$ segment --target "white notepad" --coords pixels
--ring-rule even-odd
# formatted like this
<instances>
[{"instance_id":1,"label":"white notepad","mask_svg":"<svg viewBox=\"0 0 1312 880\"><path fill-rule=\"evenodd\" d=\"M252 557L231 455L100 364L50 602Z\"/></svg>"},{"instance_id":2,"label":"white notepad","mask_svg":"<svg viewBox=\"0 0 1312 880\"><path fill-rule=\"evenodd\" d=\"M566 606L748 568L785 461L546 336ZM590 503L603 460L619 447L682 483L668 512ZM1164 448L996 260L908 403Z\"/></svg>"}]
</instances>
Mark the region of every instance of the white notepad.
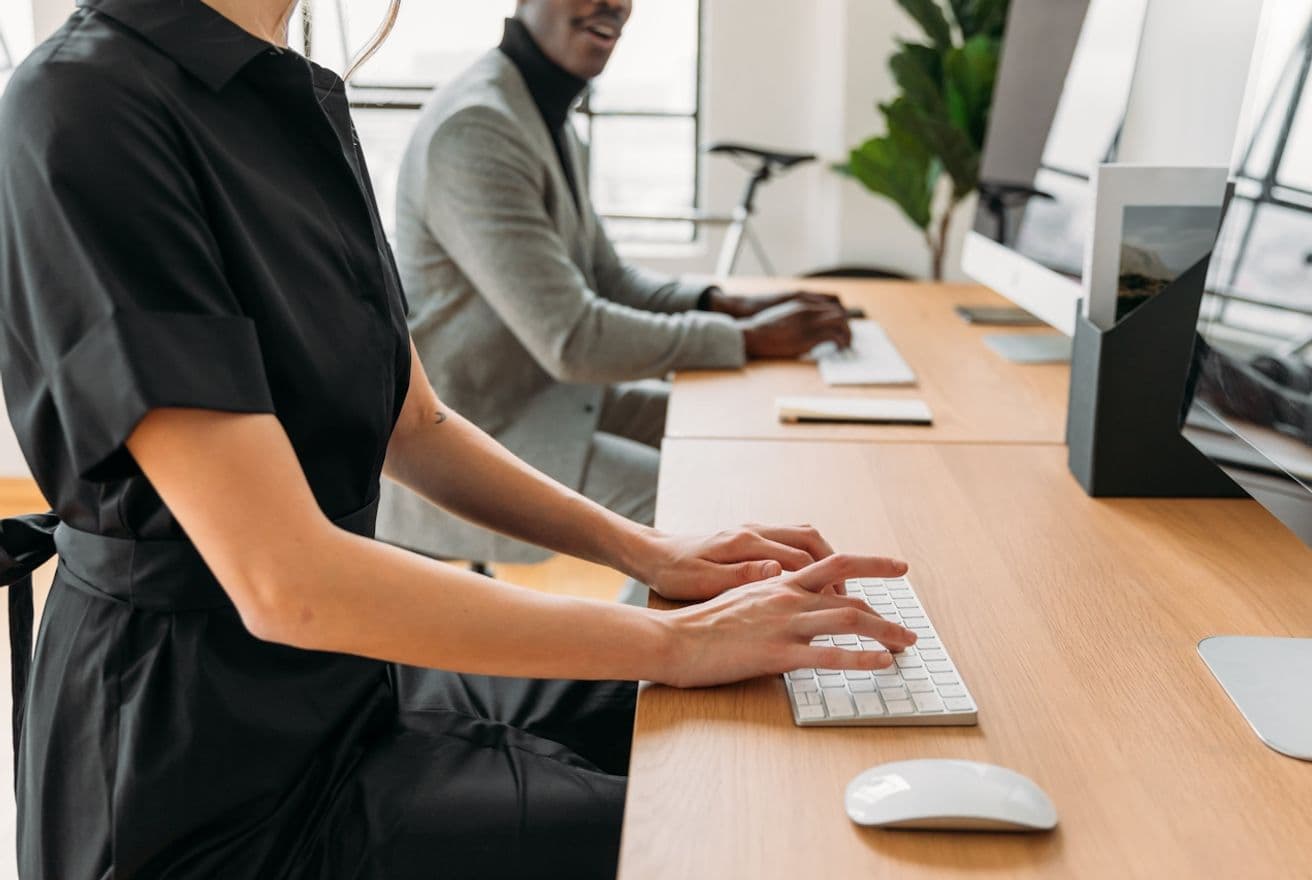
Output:
<instances>
[{"instance_id":1,"label":"white notepad","mask_svg":"<svg viewBox=\"0 0 1312 880\"><path fill-rule=\"evenodd\" d=\"M776 400L776 409L779 420L786 423L809 422L842 422L884 424L907 424L932 425L932 414L930 408L920 399L889 399L822 397L781 397Z\"/></svg>"},{"instance_id":2,"label":"white notepad","mask_svg":"<svg viewBox=\"0 0 1312 880\"><path fill-rule=\"evenodd\" d=\"M850 349L840 350L830 342L812 351L812 356L818 363L822 378L828 386L871 385L907 385L916 383L916 376L878 323L867 320L855 320L850 322L852 341Z\"/></svg>"}]
</instances>

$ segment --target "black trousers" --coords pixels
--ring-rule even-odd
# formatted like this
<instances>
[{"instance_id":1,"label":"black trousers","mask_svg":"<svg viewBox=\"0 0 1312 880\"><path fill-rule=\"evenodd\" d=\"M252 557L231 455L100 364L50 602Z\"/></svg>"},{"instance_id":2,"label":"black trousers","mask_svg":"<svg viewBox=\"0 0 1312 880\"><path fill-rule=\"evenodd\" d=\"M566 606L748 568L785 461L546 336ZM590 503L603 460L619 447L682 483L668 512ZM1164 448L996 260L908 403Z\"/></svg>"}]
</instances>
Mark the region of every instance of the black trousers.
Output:
<instances>
[{"instance_id":1,"label":"black trousers","mask_svg":"<svg viewBox=\"0 0 1312 880\"><path fill-rule=\"evenodd\" d=\"M387 878L391 880L527 878L613 878L616 874L636 692L632 682L579 682L496 678L399 667L393 676L400 707L396 728L368 748L345 796L324 828L323 863L307 865L307 876Z\"/></svg>"}]
</instances>

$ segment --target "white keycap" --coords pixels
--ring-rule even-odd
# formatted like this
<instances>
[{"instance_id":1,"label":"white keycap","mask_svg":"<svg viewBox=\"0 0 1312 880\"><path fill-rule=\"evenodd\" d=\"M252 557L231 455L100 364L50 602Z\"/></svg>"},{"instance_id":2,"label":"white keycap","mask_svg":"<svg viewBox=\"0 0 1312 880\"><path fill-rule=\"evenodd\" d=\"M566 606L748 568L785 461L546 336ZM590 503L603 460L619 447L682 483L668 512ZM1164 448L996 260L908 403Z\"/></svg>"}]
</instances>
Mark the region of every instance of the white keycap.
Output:
<instances>
[{"instance_id":1,"label":"white keycap","mask_svg":"<svg viewBox=\"0 0 1312 880\"><path fill-rule=\"evenodd\" d=\"M845 689L847 682L841 677L831 677L833 676L819 679L820 688L825 689Z\"/></svg>"},{"instance_id":2,"label":"white keycap","mask_svg":"<svg viewBox=\"0 0 1312 880\"><path fill-rule=\"evenodd\" d=\"M927 661L940 661L948 659L946 653L940 649L930 649L928 650L922 650L921 653L922 658Z\"/></svg>"},{"instance_id":3,"label":"white keycap","mask_svg":"<svg viewBox=\"0 0 1312 880\"><path fill-rule=\"evenodd\" d=\"M819 705L822 700L818 692L805 692L796 694L796 702L800 705Z\"/></svg>"},{"instance_id":4,"label":"white keycap","mask_svg":"<svg viewBox=\"0 0 1312 880\"><path fill-rule=\"evenodd\" d=\"M938 712L944 710L944 702L937 694L927 693L913 693L912 698L918 710L922 712Z\"/></svg>"},{"instance_id":5,"label":"white keycap","mask_svg":"<svg viewBox=\"0 0 1312 880\"><path fill-rule=\"evenodd\" d=\"M896 656L895 661L897 666L903 669L920 667L924 665L919 656L915 655L908 655L904 653Z\"/></svg>"},{"instance_id":6,"label":"white keycap","mask_svg":"<svg viewBox=\"0 0 1312 880\"><path fill-rule=\"evenodd\" d=\"M852 681L848 682L848 690L853 693L872 692L875 690L875 683L870 680L864 680L862 681Z\"/></svg>"},{"instance_id":7,"label":"white keycap","mask_svg":"<svg viewBox=\"0 0 1312 880\"><path fill-rule=\"evenodd\" d=\"M922 668L908 668L901 671L901 677L906 681L927 680L931 675ZM955 683L955 679L950 683Z\"/></svg>"},{"instance_id":8,"label":"white keycap","mask_svg":"<svg viewBox=\"0 0 1312 880\"><path fill-rule=\"evenodd\" d=\"M909 701L891 701L887 703L887 710L890 715L900 715L911 714L914 710L913 704Z\"/></svg>"},{"instance_id":9,"label":"white keycap","mask_svg":"<svg viewBox=\"0 0 1312 880\"><path fill-rule=\"evenodd\" d=\"M931 676L934 683L938 685L951 685L960 683L958 677L955 673L936 673Z\"/></svg>"},{"instance_id":10,"label":"white keycap","mask_svg":"<svg viewBox=\"0 0 1312 880\"><path fill-rule=\"evenodd\" d=\"M894 578L887 578L883 579L885 584L891 589L909 589L909 585L904 577L898 577Z\"/></svg>"},{"instance_id":11,"label":"white keycap","mask_svg":"<svg viewBox=\"0 0 1312 880\"><path fill-rule=\"evenodd\" d=\"M835 645L843 646L856 644L860 641L856 635L836 635L832 637Z\"/></svg>"},{"instance_id":12,"label":"white keycap","mask_svg":"<svg viewBox=\"0 0 1312 880\"><path fill-rule=\"evenodd\" d=\"M878 679L888 680L891 679L900 679L900 673L896 666L891 666L881 669L875 670L873 674Z\"/></svg>"},{"instance_id":13,"label":"white keycap","mask_svg":"<svg viewBox=\"0 0 1312 880\"><path fill-rule=\"evenodd\" d=\"M830 717L839 718L845 718L852 717L856 714L853 706L852 699L845 691L833 690L825 690L823 694L825 707Z\"/></svg>"},{"instance_id":14,"label":"white keycap","mask_svg":"<svg viewBox=\"0 0 1312 880\"><path fill-rule=\"evenodd\" d=\"M944 702L947 709L951 711L970 711L974 709L974 704L969 698L957 697L944 699Z\"/></svg>"},{"instance_id":15,"label":"white keycap","mask_svg":"<svg viewBox=\"0 0 1312 880\"><path fill-rule=\"evenodd\" d=\"M848 670L843 674L848 681L867 680L871 678L872 674L870 671L862 670Z\"/></svg>"},{"instance_id":16,"label":"white keycap","mask_svg":"<svg viewBox=\"0 0 1312 880\"><path fill-rule=\"evenodd\" d=\"M817 668L815 671L817 676L823 678L833 676L843 676L843 670L835 670L831 669Z\"/></svg>"},{"instance_id":17,"label":"white keycap","mask_svg":"<svg viewBox=\"0 0 1312 880\"><path fill-rule=\"evenodd\" d=\"M908 629L916 635L918 639L925 638L931 638L935 636L933 629L929 627L908 627Z\"/></svg>"},{"instance_id":18,"label":"white keycap","mask_svg":"<svg viewBox=\"0 0 1312 880\"><path fill-rule=\"evenodd\" d=\"M933 661L925 664L927 669L931 672L941 673L954 671L954 667L950 662L944 661Z\"/></svg>"},{"instance_id":19,"label":"white keycap","mask_svg":"<svg viewBox=\"0 0 1312 880\"><path fill-rule=\"evenodd\" d=\"M854 639L852 644L835 645L843 650L858 652L862 651L861 645Z\"/></svg>"},{"instance_id":20,"label":"white keycap","mask_svg":"<svg viewBox=\"0 0 1312 880\"><path fill-rule=\"evenodd\" d=\"M906 689L901 686L896 688L881 688L879 692L885 701L904 700L909 700L909 695Z\"/></svg>"},{"instance_id":21,"label":"white keycap","mask_svg":"<svg viewBox=\"0 0 1312 880\"><path fill-rule=\"evenodd\" d=\"M941 650L941 643L937 637L930 636L918 639L916 646L923 652L933 650Z\"/></svg>"},{"instance_id":22,"label":"white keycap","mask_svg":"<svg viewBox=\"0 0 1312 880\"><path fill-rule=\"evenodd\" d=\"M959 685L946 685L938 688L939 694L945 698L965 697L967 693L966 689Z\"/></svg>"},{"instance_id":23,"label":"white keycap","mask_svg":"<svg viewBox=\"0 0 1312 880\"><path fill-rule=\"evenodd\" d=\"M924 681L914 681L908 682L907 687L911 693L935 693L935 687L929 680Z\"/></svg>"},{"instance_id":24,"label":"white keycap","mask_svg":"<svg viewBox=\"0 0 1312 880\"><path fill-rule=\"evenodd\" d=\"M878 696L872 693L859 693L854 697L858 714L864 717L878 716L884 714L883 706Z\"/></svg>"},{"instance_id":25,"label":"white keycap","mask_svg":"<svg viewBox=\"0 0 1312 880\"><path fill-rule=\"evenodd\" d=\"M814 669L799 669L789 672L789 678L793 680L808 679L812 679L814 676Z\"/></svg>"},{"instance_id":26,"label":"white keycap","mask_svg":"<svg viewBox=\"0 0 1312 880\"><path fill-rule=\"evenodd\" d=\"M811 646L828 646L833 644L831 636L816 636L811 641Z\"/></svg>"},{"instance_id":27,"label":"white keycap","mask_svg":"<svg viewBox=\"0 0 1312 880\"><path fill-rule=\"evenodd\" d=\"M919 627L926 627L929 625L926 617L917 615L909 615L904 612L902 618L902 625L908 628Z\"/></svg>"},{"instance_id":28,"label":"white keycap","mask_svg":"<svg viewBox=\"0 0 1312 880\"><path fill-rule=\"evenodd\" d=\"M819 720L825 718L825 713L824 708L818 705L807 705L798 707L798 717L803 720Z\"/></svg>"},{"instance_id":29,"label":"white keycap","mask_svg":"<svg viewBox=\"0 0 1312 880\"><path fill-rule=\"evenodd\" d=\"M909 598L895 598L894 605L899 609L914 609L919 607L918 603L913 599Z\"/></svg>"},{"instance_id":30,"label":"white keycap","mask_svg":"<svg viewBox=\"0 0 1312 880\"><path fill-rule=\"evenodd\" d=\"M856 581L861 585L867 587L883 587L884 583L883 579L877 578L863 578Z\"/></svg>"},{"instance_id":31,"label":"white keycap","mask_svg":"<svg viewBox=\"0 0 1312 880\"><path fill-rule=\"evenodd\" d=\"M887 617L896 613L896 606L890 603L879 602L879 603L872 602L871 606L874 611L882 616Z\"/></svg>"},{"instance_id":32,"label":"white keycap","mask_svg":"<svg viewBox=\"0 0 1312 880\"><path fill-rule=\"evenodd\" d=\"M818 686L815 680L798 680L790 682L791 688L794 693L799 693L814 692L818 690Z\"/></svg>"}]
</instances>

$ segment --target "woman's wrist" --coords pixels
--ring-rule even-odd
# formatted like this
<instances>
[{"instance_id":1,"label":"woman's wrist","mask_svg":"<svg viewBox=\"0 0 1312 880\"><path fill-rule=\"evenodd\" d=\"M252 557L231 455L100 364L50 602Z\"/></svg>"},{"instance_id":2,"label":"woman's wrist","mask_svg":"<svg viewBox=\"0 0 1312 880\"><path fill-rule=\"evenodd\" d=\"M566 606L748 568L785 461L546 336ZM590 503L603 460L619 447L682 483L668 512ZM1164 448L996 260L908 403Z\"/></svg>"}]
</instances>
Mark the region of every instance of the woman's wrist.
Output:
<instances>
[{"instance_id":1,"label":"woman's wrist","mask_svg":"<svg viewBox=\"0 0 1312 880\"><path fill-rule=\"evenodd\" d=\"M613 546L614 558L609 562L613 567L638 581L651 586L662 565L663 558L662 539L665 534L654 528L620 518L619 538Z\"/></svg>"}]
</instances>

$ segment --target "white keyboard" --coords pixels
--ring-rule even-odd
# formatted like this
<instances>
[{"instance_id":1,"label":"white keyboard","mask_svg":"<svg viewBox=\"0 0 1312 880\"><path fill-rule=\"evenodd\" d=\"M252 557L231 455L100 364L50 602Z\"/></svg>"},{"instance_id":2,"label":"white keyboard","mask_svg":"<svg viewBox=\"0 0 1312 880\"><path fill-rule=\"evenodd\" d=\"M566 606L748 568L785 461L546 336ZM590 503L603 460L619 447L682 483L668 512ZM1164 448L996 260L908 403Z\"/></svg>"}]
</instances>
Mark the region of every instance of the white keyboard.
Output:
<instances>
[{"instance_id":1,"label":"white keyboard","mask_svg":"<svg viewBox=\"0 0 1312 880\"><path fill-rule=\"evenodd\" d=\"M915 646L895 656L895 666L874 672L801 669L783 675L797 726L874 726L976 725L977 707L909 582L905 578L848 580L846 587L849 595L862 597L883 618L904 625L919 637ZM872 639L850 635L832 635L813 638L812 645L833 645L853 651L884 651L884 647Z\"/></svg>"},{"instance_id":2,"label":"white keyboard","mask_svg":"<svg viewBox=\"0 0 1312 880\"><path fill-rule=\"evenodd\" d=\"M862 385L904 385L916 383L916 376L878 323L867 320L850 321L852 345L844 351L829 343L817 348L813 355L818 363L823 381L829 386Z\"/></svg>"}]
</instances>

